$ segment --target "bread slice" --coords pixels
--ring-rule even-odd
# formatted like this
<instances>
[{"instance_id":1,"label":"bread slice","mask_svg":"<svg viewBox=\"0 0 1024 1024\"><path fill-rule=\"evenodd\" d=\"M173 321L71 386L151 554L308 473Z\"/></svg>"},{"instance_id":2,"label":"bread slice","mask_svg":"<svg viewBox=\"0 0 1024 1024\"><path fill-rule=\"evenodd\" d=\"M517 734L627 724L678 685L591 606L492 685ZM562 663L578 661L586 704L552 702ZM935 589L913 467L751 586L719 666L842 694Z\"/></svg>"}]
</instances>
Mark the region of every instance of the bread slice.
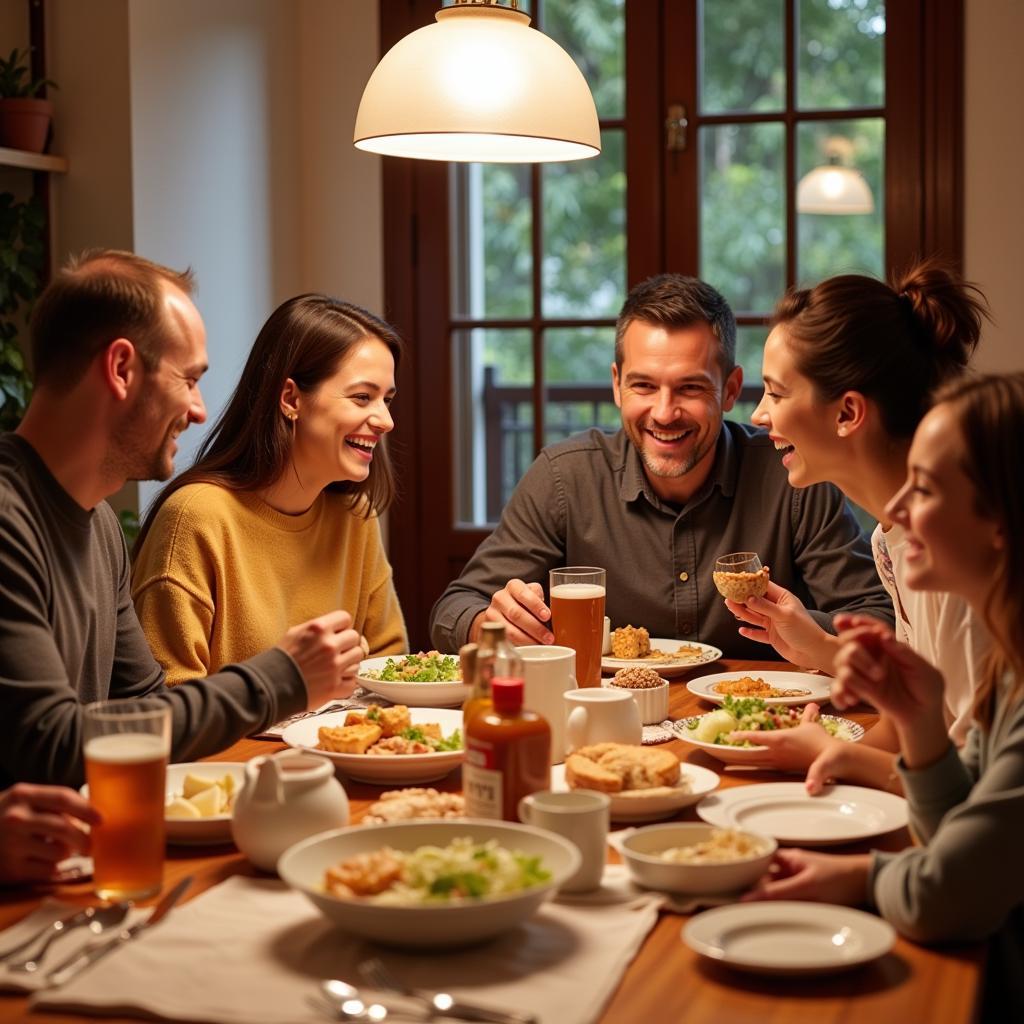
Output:
<instances>
[{"instance_id":1,"label":"bread slice","mask_svg":"<svg viewBox=\"0 0 1024 1024\"><path fill-rule=\"evenodd\" d=\"M565 778L570 789L586 789L609 793L619 793L623 787L622 778L617 774L604 768L597 762L581 753L575 753L568 756L565 762Z\"/></svg>"},{"instance_id":2,"label":"bread slice","mask_svg":"<svg viewBox=\"0 0 1024 1024\"><path fill-rule=\"evenodd\" d=\"M580 748L566 760L566 780L570 788L587 788L612 793L635 790L643 790L664 786L674 786L680 778L680 765L678 756L668 749L613 743L601 743Z\"/></svg>"}]
</instances>

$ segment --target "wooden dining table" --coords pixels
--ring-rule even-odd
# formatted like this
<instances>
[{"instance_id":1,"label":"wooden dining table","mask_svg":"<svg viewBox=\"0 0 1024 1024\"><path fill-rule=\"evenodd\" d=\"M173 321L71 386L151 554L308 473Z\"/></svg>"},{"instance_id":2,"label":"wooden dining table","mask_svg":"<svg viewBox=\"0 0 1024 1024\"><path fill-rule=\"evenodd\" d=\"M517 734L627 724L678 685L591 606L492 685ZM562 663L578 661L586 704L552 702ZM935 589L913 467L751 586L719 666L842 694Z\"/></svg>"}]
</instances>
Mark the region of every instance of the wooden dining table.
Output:
<instances>
[{"instance_id":1,"label":"wooden dining table","mask_svg":"<svg viewBox=\"0 0 1024 1024\"><path fill-rule=\"evenodd\" d=\"M970 1024L978 1015L986 949L979 945L923 947L900 937L889 954L869 964L843 973L808 977L775 977L747 974L705 960L683 944L680 933L687 917L676 912L663 912L600 1017L601 1024L671 1021L675 1024L804 1024L916 1024ZM195 878L186 900L234 875L260 875L232 845L202 847L168 847L163 891L188 874ZM7 927L36 908L46 894L82 905L94 902L88 881L36 889L0 889L0 928ZM727 660L713 666L693 669L670 685L670 717L678 719L711 709L686 689L686 679L713 672L782 669L780 663ZM727 768L704 751L674 739L667 744L683 759L720 773L722 787L795 780L796 776L744 767ZM27 997L0 993L0 1024L20 1020L82 1024L97 1017L30 1011ZM243 761L281 749L282 743L245 738L208 761ZM354 823L386 787L344 780ZM832 848L837 852L864 852L874 848L897 850L912 843L905 829L875 839ZM868 708L843 713L867 727L876 719ZM441 790L459 791L459 771L432 785ZM677 820L700 820L692 807L678 813Z\"/></svg>"}]
</instances>

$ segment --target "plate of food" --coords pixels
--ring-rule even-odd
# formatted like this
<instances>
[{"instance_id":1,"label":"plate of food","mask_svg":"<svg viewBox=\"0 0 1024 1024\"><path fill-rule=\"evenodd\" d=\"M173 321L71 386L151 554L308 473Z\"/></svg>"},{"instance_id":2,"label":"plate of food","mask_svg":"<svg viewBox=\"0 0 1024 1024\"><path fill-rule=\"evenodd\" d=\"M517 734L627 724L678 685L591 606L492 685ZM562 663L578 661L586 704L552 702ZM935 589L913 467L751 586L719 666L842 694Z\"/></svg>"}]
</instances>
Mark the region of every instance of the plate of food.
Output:
<instances>
[{"instance_id":1,"label":"plate of food","mask_svg":"<svg viewBox=\"0 0 1024 1024\"><path fill-rule=\"evenodd\" d=\"M722 656L722 650L707 644L668 639L650 638L646 628L628 625L614 630L609 634L610 651L603 655L601 665L603 671L612 673L624 668L637 667L650 667L666 678L677 676L696 666L719 660Z\"/></svg>"},{"instance_id":2,"label":"plate of food","mask_svg":"<svg viewBox=\"0 0 1024 1024\"><path fill-rule=\"evenodd\" d=\"M678 720L672 724L674 735L685 742L702 749L726 764L757 764L766 750L765 746L746 742L741 744L731 741L731 735L738 731L760 731L771 732L794 727L801 723L802 708L789 706L768 706L764 700L757 698L737 698L725 696L722 707L711 712ZM850 742L858 742L864 735L863 727L847 719L829 715L820 715L818 721L831 736Z\"/></svg>"},{"instance_id":3,"label":"plate of food","mask_svg":"<svg viewBox=\"0 0 1024 1024\"><path fill-rule=\"evenodd\" d=\"M693 917L682 929L682 940L701 956L736 969L773 976L823 974L851 969L883 956L892 949L897 935L891 925L877 916L839 905L791 901L743 902L716 908Z\"/></svg>"},{"instance_id":4,"label":"plate of food","mask_svg":"<svg viewBox=\"0 0 1024 1024\"><path fill-rule=\"evenodd\" d=\"M385 708L372 704L368 709L337 712L295 722L284 730L282 739L289 746L311 750L332 760L340 771L354 780L376 783L422 783L442 778L459 765L464 758L461 712L448 709L413 708L403 705Z\"/></svg>"},{"instance_id":5,"label":"plate of food","mask_svg":"<svg viewBox=\"0 0 1024 1024\"><path fill-rule=\"evenodd\" d=\"M577 788L604 791L611 799L610 813L613 820L624 822L646 822L668 817L680 809L696 803L719 785L719 775L703 767L680 762L675 753L662 747L607 743L581 747L567 758L565 763L551 768L551 788L557 792Z\"/></svg>"},{"instance_id":6,"label":"plate of food","mask_svg":"<svg viewBox=\"0 0 1024 1024\"><path fill-rule=\"evenodd\" d=\"M410 707L451 707L462 704L469 695L471 687L463 683L458 656L432 651L406 655L395 655L365 659L361 662L357 676L359 683L365 688L395 703L400 703Z\"/></svg>"},{"instance_id":7,"label":"plate of food","mask_svg":"<svg viewBox=\"0 0 1024 1024\"><path fill-rule=\"evenodd\" d=\"M289 885L306 895L329 920L353 935L392 946L435 949L480 942L526 921L580 867L580 853L572 842L546 830L515 823L468 819L459 821L420 821L378 825L374 828L350 827L316 835L288 849L277 864L280 876Z\"/></svg>"},{"instance_id":8,"label":"plate of food","mask_svg":"<svg viewBox=\"0 0 1024 1024\"><path fill-rule=\"evenodd\" d=\"M745 675L738 673L722 673L698 677L687 682L687 689L698 697L713 703L722 704L727 696L738 698L759 698L767 705L781 705L786 706L801 705L811 702L823 703L829 700L832 677L817 674L767 670Z\"/></svg>"},{"instance_id":9,"label":"plate of food","mask_svg":"<svg viewBox=\"0 0 1024 1024\"><path fill-rule=\"evenodd\" d=\"M808 794L802 782L749 785L731 788L708 796L697 806L697 813L705 821L717 827L742 829L771 836L778 841L806 846L824 846L861 840L884 834L906 826L908 821L906 801L901 797L884 791L850 785L834 785L815 797Z\"/></svg>"}]
</instances>

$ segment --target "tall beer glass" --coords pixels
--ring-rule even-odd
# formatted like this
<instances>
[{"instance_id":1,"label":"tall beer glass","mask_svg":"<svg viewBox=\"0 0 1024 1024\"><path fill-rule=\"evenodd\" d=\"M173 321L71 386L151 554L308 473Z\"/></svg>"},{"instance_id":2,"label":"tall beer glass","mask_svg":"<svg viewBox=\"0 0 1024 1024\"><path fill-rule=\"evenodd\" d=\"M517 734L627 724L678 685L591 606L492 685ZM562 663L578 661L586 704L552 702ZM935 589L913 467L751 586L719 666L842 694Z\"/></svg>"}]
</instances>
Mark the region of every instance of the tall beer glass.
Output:
<instances>
[{"instance_id":1,"label":"tall beer glass","mask_svg":"<svg viewBox=\"0 0 1024 1024\"><path fill-rule=\"evenodd\" d=\"M165 835L164 826L166 770L170 749L170 708L164 702L150 698L96 702L84 707L84 756L89 799L102 817L102 824L93 827L91 835L95 893L105 900L140 899L156 894L162 888Z\"/></svg>"},{"instance_id":2,"label":"tall beer glass","mask_svg":"<svg viewBox=\"0 0 1024 1024\"><path fill-rule=\"evenodd\" d=\"M550 571L550 603L555 644L572 648L576 653L576 671L578 687L601 686L601 659L606 589L606 570L595 567L566 567Z\"/></svg>"}]
</instances>

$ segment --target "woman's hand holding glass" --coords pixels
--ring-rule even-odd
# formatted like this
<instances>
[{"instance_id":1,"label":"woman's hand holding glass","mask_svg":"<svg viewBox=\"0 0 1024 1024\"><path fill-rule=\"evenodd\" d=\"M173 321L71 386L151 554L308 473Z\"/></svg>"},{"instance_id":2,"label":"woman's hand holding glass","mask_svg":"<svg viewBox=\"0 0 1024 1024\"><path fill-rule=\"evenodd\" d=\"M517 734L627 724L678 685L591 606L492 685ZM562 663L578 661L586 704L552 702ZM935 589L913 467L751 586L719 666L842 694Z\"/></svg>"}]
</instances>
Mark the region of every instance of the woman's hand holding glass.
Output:
<instances>
[{"instance_id":1,"label":"woman's hand holding glass","mask_svg":"<svg viewBox=\"0 0 1024 1024\"><path fill-rule=\"evenodd\" d=\"M746 638L771 645L783 658L796 665L817 668L829 674L833 673L833 659L839 645L837 639L825 631L809 614L799 598L778 584L768 581L765 597L751 596L744 604L728 599L725 606L739 619L752 625L740 627L739 633Z\"/></svg>"}]
</instances>

